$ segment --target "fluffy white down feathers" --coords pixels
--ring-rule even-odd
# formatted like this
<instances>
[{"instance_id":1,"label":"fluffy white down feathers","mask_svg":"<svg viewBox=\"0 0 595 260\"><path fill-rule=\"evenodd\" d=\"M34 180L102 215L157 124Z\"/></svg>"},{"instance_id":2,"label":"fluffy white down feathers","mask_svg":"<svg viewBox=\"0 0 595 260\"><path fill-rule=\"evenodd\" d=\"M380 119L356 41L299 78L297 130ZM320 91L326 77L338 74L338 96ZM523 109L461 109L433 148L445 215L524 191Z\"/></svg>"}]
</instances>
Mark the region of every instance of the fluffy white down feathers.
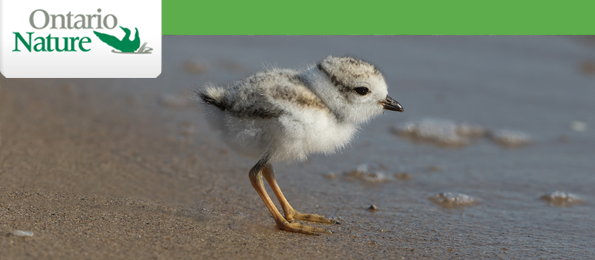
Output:
<instances>
[{"instance_id":1,"label":"fluffy white down feathers","mask_svg":"<svg viewBox=\"0 0 595 260\"><path fill-rule=\"evenodd\" d=\"M381 73L372 64L349 57L333 57L329 56L321 62L299 71L287 69L273 69L255 74L245 79L223 86L207 85L195 91L202 100L206 109L206 117L213 127L221 131L223 139L233 148L242 154L259 158L268 152L271 161L302 160L312 153L332 153L349 143L357 131L358 126L387 109L385 103L390 99L387 95L387 86Z\"/></svg>"}]
</instances>

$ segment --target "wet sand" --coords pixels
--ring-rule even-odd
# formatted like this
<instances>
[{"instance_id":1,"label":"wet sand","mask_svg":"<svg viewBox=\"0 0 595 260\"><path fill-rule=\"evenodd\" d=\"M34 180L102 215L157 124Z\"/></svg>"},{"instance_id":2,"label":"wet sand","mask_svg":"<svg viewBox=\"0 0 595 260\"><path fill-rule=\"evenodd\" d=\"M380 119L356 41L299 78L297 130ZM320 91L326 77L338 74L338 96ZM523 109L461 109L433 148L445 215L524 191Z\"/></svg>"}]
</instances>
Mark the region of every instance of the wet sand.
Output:
<instances>
[{"instance_id":1,"label":"wet sand","mask_svg":"<svg viewBox=\"0 0 595 260\"><path fill-rule=\"evenodd\" d=\"M303 259L475 259L480 258L529 259L589 259L595 254L595 231L595 163L593 159L595 143L595 76L588 67L595 61L595 48L590 38L554 37L371 37L165 36L163 72L158 79L0 79L0 259L252 259L256 258ZM255 162L233 153L207 125L197 104L185 99L187 90L206 82L224 83L254 73L264 66L297 67L319 60L329 54L358 56L377 64L386 76L390 94L405 107L405 114L387 113L366 125L350 147L333 156L313 155L307 162L275 165L277 178L290 203L300 212L321 214L340 219L341 225L311 225L331 228L335 234L312 236L279 231L248 179L248 171ZM472 123L493 131L508 129L529 134L532 143L508 149L483 137L463 147L448 147L410 140L394 134L391 129L400 123L433 118ZM363 164L377 165L390 179L378 183L343 177L345 173ZM458 207L441 206L428 198L444 192L461 193L472 197L477 203ZM558 207L540 198L556 189L580 196L582 202ZM14 236L13 230L33 231L33 237ZM334 171L336 178L327 177Z\"/></svg>"}]
</instances>

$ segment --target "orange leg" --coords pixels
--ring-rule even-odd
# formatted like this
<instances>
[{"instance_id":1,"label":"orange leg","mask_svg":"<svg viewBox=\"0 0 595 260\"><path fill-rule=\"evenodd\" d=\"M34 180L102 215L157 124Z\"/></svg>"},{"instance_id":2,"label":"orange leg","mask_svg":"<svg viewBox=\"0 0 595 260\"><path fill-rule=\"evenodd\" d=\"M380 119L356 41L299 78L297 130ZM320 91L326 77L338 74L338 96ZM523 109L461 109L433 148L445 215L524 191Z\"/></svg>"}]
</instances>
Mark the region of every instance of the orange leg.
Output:
<instances>
[{"instance_id":1,"label":"orange leg","mask_svg":"<svg viewBox=\"0 0 595 260\"><path fill-rule=\"evenodd\" d=\"M283 230L294 232L316 235L320 233L329 233L331 232L325 229L308 226L297 223L290 223L281 215L268 195L265 189L264 184L262 179L262 175L263 169L267 167L268 163L268 156L265 155L250 171L249 177L252 185L259 195L272 215L276 222L278 227Z\"/></svg>"},{"instance_id":2,"label":"orange leg","mask_svg":"<svg viewBox=\"0 0 595 260\"><path fill-rule=\"evenodd\" d=\"M263 169L263 174L265 178L271 187L282 207L285 214L285 218L290 222L294 222L296 219L306 221L322 223L329 224L341 224L334 220L329 219L323 216L315 214L303 214L295 211L286 199L277 183L275 178L273 169L271 164L266 164Z\"/></svg>"}]
</instances>

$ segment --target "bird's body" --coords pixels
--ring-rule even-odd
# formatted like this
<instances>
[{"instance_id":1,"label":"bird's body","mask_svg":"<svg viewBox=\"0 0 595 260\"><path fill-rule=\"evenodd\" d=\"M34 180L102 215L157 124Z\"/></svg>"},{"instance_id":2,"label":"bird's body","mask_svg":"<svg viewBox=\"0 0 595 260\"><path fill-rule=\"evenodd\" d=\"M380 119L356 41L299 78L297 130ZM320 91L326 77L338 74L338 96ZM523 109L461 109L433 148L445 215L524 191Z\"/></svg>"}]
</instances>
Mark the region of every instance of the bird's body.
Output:
<instances>
[{"instance_id":1,"label":"bird's body","mask_svg":"<svg viewBox=\"0 0 595 260\"><path fill-rule=\"evenodd\" d=\"M302 70L274 69L259 73L224 87L208 85L196 91L209 110L206 114L207 118L215 128L221 130L224 140L238 152L262 159L251 171L250 176L254 186L282 229L306 233L316 233L321 231L307 226L299 225L310 229L290 229L275 213L274 205L267 202L268 196L264 190L259 191L258 179L262 171L282 204L287 220L293 220L294 216L302 215L302 220L312 220L327 223L334 222L318 215L297 213L289 205L274 180L271 163L280 161L303 160L311 153L331 153L344 146L352 139L360 124L381 113L386 109L402 111L402 106L387 96L387 86L380 72L372 64L348 57L329 57L319 63ZM297 225L291 222L287 225Z\"/></svg>"},{"instance_id":2,"label":"bird's body","mask_svg":"<svg viewBox=\"0 0 595 260\"><path fill-rule=\"evenodd\" d=\"M259 73L248 78L234 83L226 89L210 90L217 93L212 96L219 97L220 103L224 110L218 109L212 109L207 115L212 124L221 130L227 143L241 153L251 156L261 156L267 151L271 152L271 161L280 161L300 159L305 159L308 154L320 152L325 153L330 153L348 143L356 131L358 125L340 122L333 114L328 107L309 87L302 72L283 69L274 69L269 71Z\"/></svg>"}]
</instances>

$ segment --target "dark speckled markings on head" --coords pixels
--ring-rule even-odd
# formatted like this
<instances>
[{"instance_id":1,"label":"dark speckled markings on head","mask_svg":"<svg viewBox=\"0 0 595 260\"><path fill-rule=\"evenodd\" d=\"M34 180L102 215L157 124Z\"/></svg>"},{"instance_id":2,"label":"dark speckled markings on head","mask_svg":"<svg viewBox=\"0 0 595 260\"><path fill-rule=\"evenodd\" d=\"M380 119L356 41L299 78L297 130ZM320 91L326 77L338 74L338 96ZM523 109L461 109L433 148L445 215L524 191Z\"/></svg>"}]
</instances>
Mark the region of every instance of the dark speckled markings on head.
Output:
<instances>
[{"instance_id":1,"label":"dark speckled markings on head","mask_svg":"<svg viewBox=\"0 0 595 260\"><path fill-rule=\"evenodd\" d=\"M321 71L331 80L332 84L338 88L340 93L342 93L345 98L345 100L349 100L347 97L347 93L350 89L346 84L338 80L336 76L331 74L323 67L321 63L317 63L317 68Z\"/></svg>"},{"instance_id":2,"label":"dark speckled markings on head","mask_svg":"<svg viewBox=\"0 0 595 260\"><path fill-rule=\"evenodd\" d=\"M358 60L350 57L345 57L344 59L351 64L357 66L368 66L372 67L374 75L375 74L376 75L380 74L380 71L373 65L362 60ZM366 77L366 74L352 74L354 73L350 74L355 78L359 78ZM342 73L343 72L347 72L345 70L345 68L341 68Z\"/></svg>"},{"instance_id":3,"label":"dark speckled markings on head","mask_svg":"<svg viewBox=\"0 0 595 260\"><path fill-rule=\"evenodd\" d=\"M330 79L333 76L338 77L333 72L328 70L324 67L323 63L327 63L335 68L335 72L339 72L344 75L348 75L349 78L353 79L366 78L370 77L371 73L374 75L381 75L380 71L374 65L362 60L357 59L350 57L335 57L337 58L327 59L317 64L317 68L325 73ZM358 70L354 70L353 67L358 67Z\"/></svg>"}]
</instances>

